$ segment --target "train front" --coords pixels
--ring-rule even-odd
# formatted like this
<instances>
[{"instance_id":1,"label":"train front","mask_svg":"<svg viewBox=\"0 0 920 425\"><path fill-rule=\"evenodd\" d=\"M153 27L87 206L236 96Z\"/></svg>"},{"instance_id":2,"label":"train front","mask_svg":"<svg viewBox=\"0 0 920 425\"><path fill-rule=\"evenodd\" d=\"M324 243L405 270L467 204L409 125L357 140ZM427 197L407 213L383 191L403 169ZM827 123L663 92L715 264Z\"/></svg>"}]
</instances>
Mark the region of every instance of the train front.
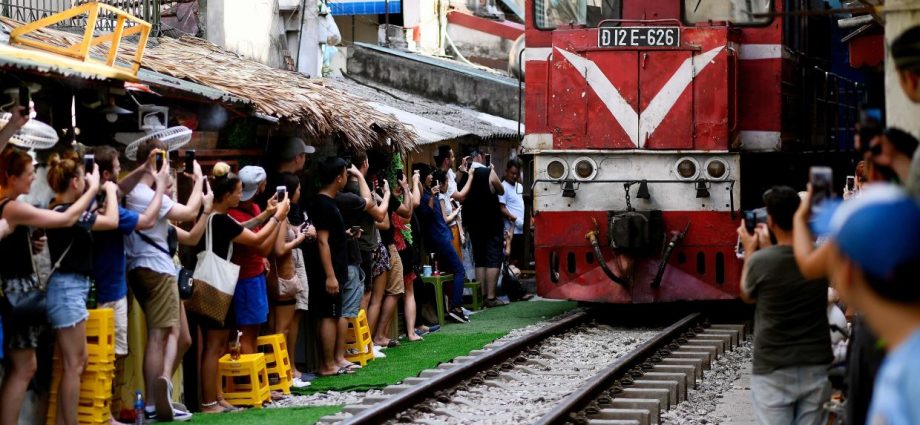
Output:
<instances>
[{"instance_id":1,"label":"train front","mask_svg":"<svg viewBox=\"0 0 920 425\"><path fill-rule=\"evenodd\" d=\"M735 253L741 188L739 152L731 146L738 132L738 47L745 32L728 24L687 25L684 11L698 0L664 2L588 0L536 0L528 5L525 61L526 91L524 152L533 158L532 188L535 252L538 293L544 297L606 303L648 303L705 300L730 300L738 297L741 265ZM733 3L705 1L713 13L741 13Z\"/></svg>"}]
</instances>

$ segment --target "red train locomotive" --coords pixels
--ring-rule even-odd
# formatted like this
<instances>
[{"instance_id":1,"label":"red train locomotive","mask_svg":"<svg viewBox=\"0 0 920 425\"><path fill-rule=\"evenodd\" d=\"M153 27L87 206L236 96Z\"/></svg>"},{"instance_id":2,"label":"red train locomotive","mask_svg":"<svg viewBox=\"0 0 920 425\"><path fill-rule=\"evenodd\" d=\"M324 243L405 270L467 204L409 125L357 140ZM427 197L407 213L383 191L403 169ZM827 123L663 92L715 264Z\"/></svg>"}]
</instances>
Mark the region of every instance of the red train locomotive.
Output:
<instances>
[{"instance_id":1,"label":"red train locomotive","mask_svg":"<svg viewBox=\"0 0 920 425\"><path fill-rule=\"evenodd\" d=\"M736 256L737 234L742 209L755 207L766 185L804 175L806 159L817 155L832 161L845 160L851 137L848 133L859 97L859 84L832 72L834 48L829 29L826 41L802 38L827 20L773 16L768 13L806 8L808 0L803 0L684 0L532 0L527 6L525 69L526 84L524 153L532 160L532 197L535 255L538 293L544 297L608 303L645 303L736 299L742 263Z\"/></svg>"}]
</instances>

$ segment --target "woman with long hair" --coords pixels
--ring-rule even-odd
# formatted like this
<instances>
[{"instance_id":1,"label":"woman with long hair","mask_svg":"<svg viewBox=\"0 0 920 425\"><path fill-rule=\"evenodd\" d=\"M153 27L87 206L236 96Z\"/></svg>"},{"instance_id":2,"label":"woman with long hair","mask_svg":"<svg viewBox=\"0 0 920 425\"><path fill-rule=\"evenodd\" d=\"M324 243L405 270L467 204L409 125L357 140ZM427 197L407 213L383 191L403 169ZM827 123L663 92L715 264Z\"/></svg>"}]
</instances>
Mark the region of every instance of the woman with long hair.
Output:
<instances>
[{"instance_id":1,"label":"woman with long hair","mask_svg":"<svg viewBox=\"0 0 920 425\"><path fill-rule=\"evenodd\" d=\"M287 220L283 220L275 244L271 267L270 278L278 281L269 284L269 288L279 285L280 281L299 281L303 288L302 292L308 292L305 270L300 274L298 267L303 268L302 253L298 247L305 241L313 241L316 237L316 231L314 227L306 222L296 226L291 220L292 214L288 214ZM302 294L297 294L288 299L272 299L272 327L275 334L281 334L285 336L289 357L290 364L294 365L295 354L301 311L297 308L298 298L302 298ZM295 174L283 174L280 178L280 183L285 186L292 206L291 211L295 211L301 195L300 180ZM310 383L301 379L301 373L294 366L292 387L299 388L308 387Z\"/></svg>"},{"instance_id":2,"label":"woman with long hair","mask_svg":"<svg viewBox=\"0 0 920 425\"><path fill-rule=\"evenodd\" d=\"M208 236L212 242L212 251L219 257L229 260L230 247L232 243L254 247L261 245L274 234L279 224L286 217L290 204L288 199L281 200L274 215L257 233L247 229L227 214L228 209L238 206L242 195L242 185L240 180L235 174L231 173L227 164L219 163L213 168L211 186L214 196L211 216L200 218L211 222L205 224L204 237L197 242L199 252L204 250ZM201 411L205 413L216 413L228 411L227 407L219 404L218 371L218 359L227 351L228 337L228 329L236 329L231 316L227 322L221 326L206 319L201 319L204 335L202 351L203 355L201 363Z\"/></svg>"},{"instance_id":3,"label":"woman with long hair","mask_svg":"<svg viewBox=\"0 0 920 425\"><path fill-rule=\"evenodd\" d=\"M43 237L33 234L31 228L49 229L73 226L90 205L99 188L99 174L95 169L85 177L86 191L67 208L62 211L42 210L16 199L21 196L29 194L32 183L35 179L35 170L32 157L24 151L10 147L0 153L0 218L7 221L12 233L0 241L0 279L4 293L25 293L43 290L32 261L33 236L40 241ZM4 338L6 343L7 366L0 389L0 425L17 425L23 397L37 368L35 352L40 336L45 327L45 317L35 320L23 317L12 320L13 311L3 311Z\"/></svg>"},{"instance_id":4,"label":"woman with long hair","mask_svg":"<svg viewBox=\"0 0 920 425\"><path fill-rule=\"evenodd\" d=\"M63 366L58 392L56 420L60 425L76 423L80 386L80 377L87 361L86 320L89 316L86 305L90 287L93 259L93 231L115 230L118 225L117 185L110 181L103 185L105 196L104 206L98 205L102 212L94 208L87 209L72 226L48 229L47 235L52 267L47 289L47 307L49 321L56 334L57 346L61 354ZM63 213L83 195L86 185L83 163L75 152L71 151L61 156L54 154L49 158L47 180L55 195L49 206L52 211ZM94 165L97 174L99 165Z\"/></svg>"}]
</instances>

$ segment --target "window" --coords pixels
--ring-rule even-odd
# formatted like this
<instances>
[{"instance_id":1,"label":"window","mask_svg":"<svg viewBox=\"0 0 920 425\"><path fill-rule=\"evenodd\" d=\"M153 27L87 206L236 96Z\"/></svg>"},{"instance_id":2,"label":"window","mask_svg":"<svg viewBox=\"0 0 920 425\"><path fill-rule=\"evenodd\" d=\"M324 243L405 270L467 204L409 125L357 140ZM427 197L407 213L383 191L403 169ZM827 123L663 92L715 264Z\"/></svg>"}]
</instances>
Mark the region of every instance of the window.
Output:
<instances>
[{"instance_id":1,"label":"window","mask_svg":"<svg viewBox=\"0 0 920 425\"><path fill-rule=\"evenodd\" d=\"M730 22L737 25L762 25L771 22L771 17L762 17L754 15L770 13L772 9L772 0L684 0L683 9L684 21L691 24L710 22Z\"/></svg>"},{"instance_id":2,"label":"window","mask_svg":"<svg viewBox=\"0 0 920 425\"><path fill-rule=\"evenodd\" d=\"M537 28L548 30L571 25L578 27L597 27L602 20L621 18L621 0L534 0L535 24Z\"/></svg>"}]
</instances>

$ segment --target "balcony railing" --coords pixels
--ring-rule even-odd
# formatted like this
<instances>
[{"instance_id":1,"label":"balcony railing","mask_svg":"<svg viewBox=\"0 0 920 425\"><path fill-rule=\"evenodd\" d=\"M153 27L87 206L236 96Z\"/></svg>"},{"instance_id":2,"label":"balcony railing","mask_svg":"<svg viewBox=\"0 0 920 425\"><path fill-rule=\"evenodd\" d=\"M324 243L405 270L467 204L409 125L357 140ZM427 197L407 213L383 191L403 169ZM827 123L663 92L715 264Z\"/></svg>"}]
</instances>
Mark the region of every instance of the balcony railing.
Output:
<instances>
[{"instance_id":1,"label":"balcony railing","mask_svg":"<svg viewBox=\"0 0 920 425\"><path fill-rule=\"evenodd\" d=\"M31 22L85 3L91 0L0 0L0 15L24 22ZM159 35L160 29L160 3L172 3L171 1L151 0L98 0L103 3L119 8L136 17L148 22L152 25L151 35ZM100 15L96 23L95 30L101 32L112 32L116 26L117 18L114 14ZM85 17L79 17L59 23L55 27L59 29L84 29L87 23Z\"/></svg>"}]
</instances>

